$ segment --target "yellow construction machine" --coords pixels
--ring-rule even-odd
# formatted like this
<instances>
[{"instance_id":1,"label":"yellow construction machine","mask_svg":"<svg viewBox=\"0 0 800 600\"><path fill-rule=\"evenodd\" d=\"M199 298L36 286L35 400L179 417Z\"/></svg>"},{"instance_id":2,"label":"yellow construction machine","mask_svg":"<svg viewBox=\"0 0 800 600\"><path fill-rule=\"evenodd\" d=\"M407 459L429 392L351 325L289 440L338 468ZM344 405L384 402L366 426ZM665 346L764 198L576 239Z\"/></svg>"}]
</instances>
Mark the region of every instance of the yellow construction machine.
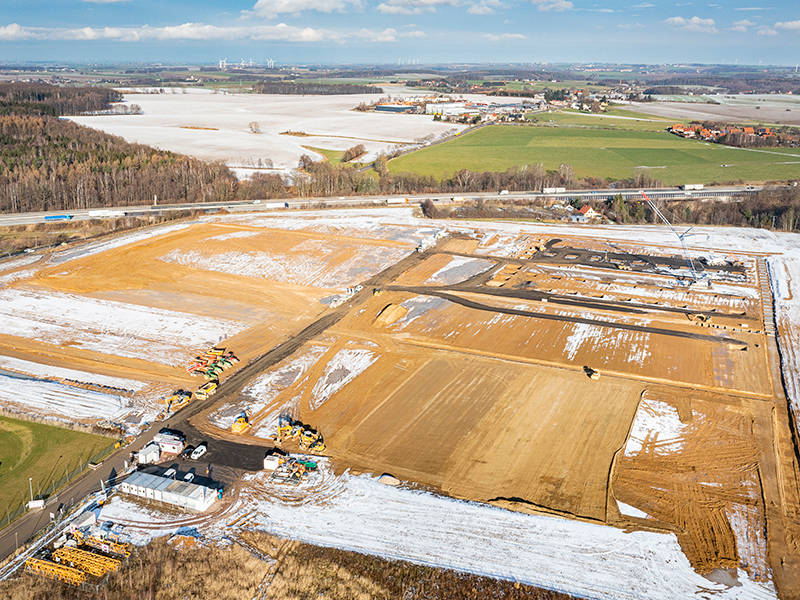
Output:
<instances>
[{"instance_id":1,"label":"yellow construction machine","mask_svg":"<svg viewBox=\"0 0 800 600\"><path fill-rule=\"evenodd\" d=\"M242 433L250 428L250 424L249 419L246 412L242 412L235 420L231 427L231 431L234 433Z\"/></svg>"},{"instance_id":2,"label":"yellow construction machine","mask_svg":"<svg viewBox=\"0 0 800 600\"><path fill-rule=\"evenodd\" d=\"M39 575L75 586L79 586L87 581L87 577L86 573L78 569L46 560L34 558L28 558L25 563L25 571L31 573Z\"/></svg>"}]
</instances>

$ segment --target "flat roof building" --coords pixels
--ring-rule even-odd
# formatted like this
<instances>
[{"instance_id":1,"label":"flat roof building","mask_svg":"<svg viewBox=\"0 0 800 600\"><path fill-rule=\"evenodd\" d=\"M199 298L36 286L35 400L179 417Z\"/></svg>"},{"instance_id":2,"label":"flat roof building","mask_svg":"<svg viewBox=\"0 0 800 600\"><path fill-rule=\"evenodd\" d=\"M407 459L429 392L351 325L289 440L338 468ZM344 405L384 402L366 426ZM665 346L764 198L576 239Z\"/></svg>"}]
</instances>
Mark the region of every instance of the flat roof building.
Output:
<instances>
[{"instance_id":1,"label":"flat roof building","mask_svg":"<svg viewBox=\"0 0 800 600\"><path fill-rule=\"evenodd\" d=\"M216 501L218 494L216 489L184 481L178 480L138 471L132 474L119 484L119 491L125 493L178 506L182 508L202 512L206 510Z\"/></svg>"}]
</instances>

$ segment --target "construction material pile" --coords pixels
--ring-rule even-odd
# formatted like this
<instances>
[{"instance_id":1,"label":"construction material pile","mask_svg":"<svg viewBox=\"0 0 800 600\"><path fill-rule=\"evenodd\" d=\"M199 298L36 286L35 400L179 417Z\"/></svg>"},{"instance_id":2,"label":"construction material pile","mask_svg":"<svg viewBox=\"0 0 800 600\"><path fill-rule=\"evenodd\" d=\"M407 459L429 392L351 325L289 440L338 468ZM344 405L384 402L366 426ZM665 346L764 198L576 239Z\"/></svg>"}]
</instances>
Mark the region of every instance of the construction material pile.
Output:
<instances>
[{"instance_id":1,"label":"construction material pile","mask_svg":"<svg viewBox=\"0 0 800 600\"><path fill-rule=\"evenodd\" d=\"M54 549L45 549L40 556L29 558L24 565L27 572L75 586L79 586L91 582L95 583L103 579L106 575L119 569L123 560L130 556L129 545L114 539L105 539L83 534L80 530L76 530L70 540Z\"/></svg>"},{"instance_id":2,"label":"construction material pile","mask_svg":"<svg viewBox=\"0 0 800 600\"><path fill-rule=\"evenodd\" d=\"M228 351L224 348L214 347L195 357L191 363L187 368L187 372L197 375L202 375L208 380L216 380L223 371L239 361L238 357L231 351Z\"/></svg>"},{"instance_id":3,"label":"construction material pile","mask_svg":"<svg viewBox=\"0 0 800 600\"><path fill-rule=\"evenodd\" d=\"M317 469L317 463L304 457L294 456L279 456L278 461L278 465L269 478L276 482L297 485L307 478L309 474Z\"/></svg>"}]
</instances>

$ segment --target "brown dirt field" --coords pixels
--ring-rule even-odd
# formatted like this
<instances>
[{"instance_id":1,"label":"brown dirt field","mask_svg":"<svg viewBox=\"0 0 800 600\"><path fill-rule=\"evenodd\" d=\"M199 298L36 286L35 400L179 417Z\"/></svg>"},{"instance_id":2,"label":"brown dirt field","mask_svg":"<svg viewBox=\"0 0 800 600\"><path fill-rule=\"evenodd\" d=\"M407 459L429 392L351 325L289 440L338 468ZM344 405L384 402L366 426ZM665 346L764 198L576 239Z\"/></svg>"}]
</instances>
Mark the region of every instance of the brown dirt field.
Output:
<instances>
[{"instance_id":1,"label":"brown dirt field","mask_svg":"<svg viewBox=\"0 0 800 600\"><path fill-rule=\"evenodd\" d=\"M407 325L401 320L386 328L385 333L411 344L545 364L563 365L579 369L586 365L596 369L634 376L650 381L677 382L724 390L735 390L750 394L772 396L772 382L765 366L763 335L735 332L736 338L751 342L747 352L734 350L716 342L679 338L602 326L547 320L474 309L442 300ZM487 305L521 308L532 312L616 321L620 320L620 314L595 310L574 310L554 304L459 293L455 294ZM349 316L339 325L360 335L385 332L375 330L371 321L388 304L401 304L413 298L413 294L386 292L367 301L363 313ZM689 322L685 315L665 316L652 314L626 317L623 322L652 326L665 326L670 329L705 334L710 330Z\"/></svg>"},{"instance_id":2,"label":"brown dirt field","mask_svg":"<svg viewBox=\"0 0 800 600\"><path fill-rule=\"evenodd\" d=\"M760 483L758 441L753 432L757 415L763 417L768 404L739 398L686 393L677 394L668 388L647 390L642 398L661 401L676 407L686 428L677 444L674 438L670 441L669 452L660 451L656 440L647 441L638 452L622 454L616 464L612 493L617 499L642 510L655 519L675 529L684 550L695 569L705 574L716 568L730 568L742 564L755 579L763 580L769 577L766 540L763 534L766 527L766 518ZM744 528L753 534L736 533L732 527L738 520L744 520Z\"/></svg>"}]
</instances>

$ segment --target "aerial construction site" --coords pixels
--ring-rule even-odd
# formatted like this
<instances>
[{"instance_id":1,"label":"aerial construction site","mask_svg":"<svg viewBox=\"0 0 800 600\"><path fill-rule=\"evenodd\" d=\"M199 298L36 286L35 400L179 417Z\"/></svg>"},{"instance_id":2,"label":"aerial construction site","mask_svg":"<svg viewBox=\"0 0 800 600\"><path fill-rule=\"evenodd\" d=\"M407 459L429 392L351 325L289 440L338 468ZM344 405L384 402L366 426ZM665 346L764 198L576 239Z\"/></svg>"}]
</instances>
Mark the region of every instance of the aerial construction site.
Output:
<instances>
[{"instance_id":1,"label":"aerial construction site","mask_svg":"<svg viewBox=\"0 0 800 600\"><path fill-rule=\"evenodd\" d=\"M800 408L800 244L796 235L733 229L697 229L679 239L667 227L577 226L425 219L413 207L216 215L0 263L0 309L5 327L0 339L1 395L9 411L93 426L113 426L139 451L153 427L170 426L193 444L207 443L208 477L226 491L206 512L178 512L121 492L92 509L122 537L138 544L191 527L207 540L241 540L248 531L508 580L585 598L799 598L800 585L800 480L795 409ZM167 467L188 465L171 455L147 472L169 478Z\"/></svg>"}]
</instances>

